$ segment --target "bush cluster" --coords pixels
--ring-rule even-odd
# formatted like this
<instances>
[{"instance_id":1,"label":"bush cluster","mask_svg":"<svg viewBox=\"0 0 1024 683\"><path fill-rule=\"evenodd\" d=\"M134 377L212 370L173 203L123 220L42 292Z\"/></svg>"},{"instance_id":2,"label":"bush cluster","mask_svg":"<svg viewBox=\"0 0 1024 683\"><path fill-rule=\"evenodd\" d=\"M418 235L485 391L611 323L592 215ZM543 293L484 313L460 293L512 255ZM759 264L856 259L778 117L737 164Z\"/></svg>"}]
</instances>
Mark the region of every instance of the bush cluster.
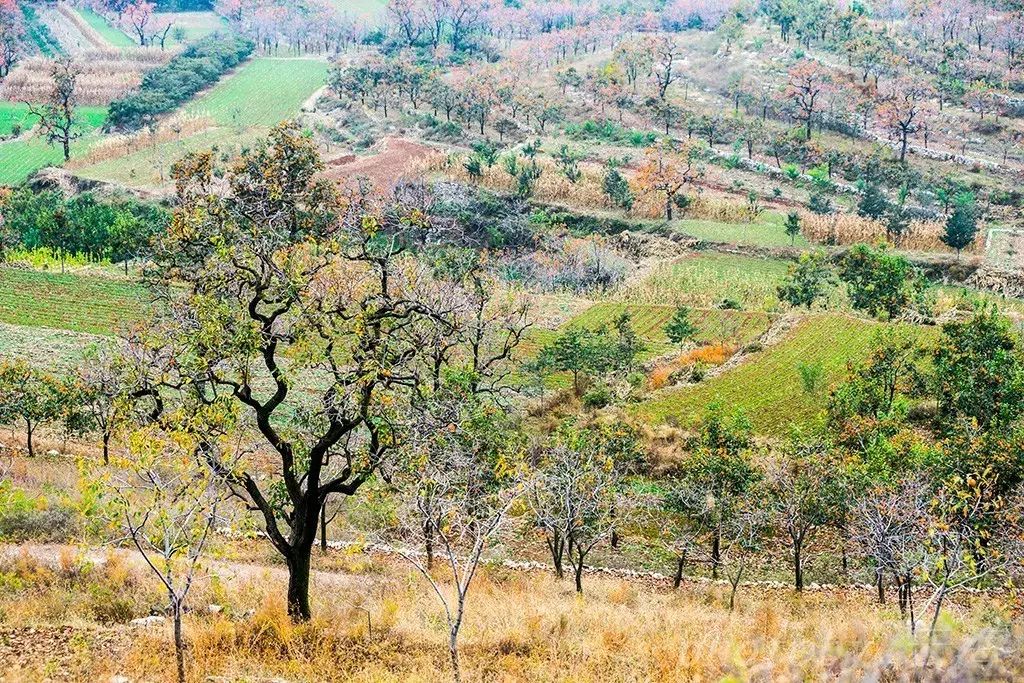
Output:
<instances>
[{"instance_id":1,"label":"bush cluster","mask_svg":"<svg viewBox=\"0 0 1024 683\"><path fill-rule=\"evenodd\" d=\"M223 74L243 61L252 53L254 46L250 40L213 34L192 45L165 65L146 73L138 90L111 104L107 126L113 129L137 129L157 116L171 111L194 96L199 91L217 81Z\"/></svg>"}]
</instances>

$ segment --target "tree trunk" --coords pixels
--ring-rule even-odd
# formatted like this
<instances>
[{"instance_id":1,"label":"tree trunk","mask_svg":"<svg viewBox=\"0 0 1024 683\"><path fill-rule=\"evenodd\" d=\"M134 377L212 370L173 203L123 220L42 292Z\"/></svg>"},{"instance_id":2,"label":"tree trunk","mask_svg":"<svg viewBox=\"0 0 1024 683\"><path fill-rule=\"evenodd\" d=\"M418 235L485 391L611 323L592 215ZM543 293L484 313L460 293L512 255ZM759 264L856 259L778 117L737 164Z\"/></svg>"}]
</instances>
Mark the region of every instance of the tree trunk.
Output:
<instances>
[{"instance_id":1,"label":"tree trunk","mask_svg":"<svg viewBox=\"0 0 1024 683\"><path fill-rule=\"evenodd\" d=\"M293 548L290 555L286 558L289 573L287 599L289 616L295 621L308 621L311 617L309 597L312 545L311 541L309 544Z\"/></svg>"},{"instance_id":2,"label":"tree trunk","mask_svg":"<svg viewBox=\"0 0 1024 683\"><path fill-rule=\"evenodd\" d=\"M885 605L884 575L881 569L876 570L876 578L878 601L880 605Z\"/></svg>"},{"instance_id":3,"label":"tree trunk","mask_svg":"<svg viewBox=\"0 0 1024 683\"><path fill-rule=\"evenodd\" d=\"M666 220L671 221L673 217L672 202L672 197L667 195L666 202Z\"/></svg>"},{"instance_id":4,"label":"tree trunk","mask_svg":"<svg viewBox=\"0 0 1024 683\"><path fill-rule=\"evenodd\" d=\"M459 658L457 646L457 632L451 632L449 639L449 648L450 660L452 667L453 683L461 683L461 674Z\"/></svg>"},{"instance_id":5,"label":"tree trunk","mask_svg":"<svg viewBox=\"0 0 1024 683\"><path fill-rule=\"evenodd\" d=\"M102 438L102 452L103 462L106 466L109 464L109 442L111 437L109 432L105 431Z\"/></svg>"},{"instance_id":6,"label":"tree trunk","mask_svg":"<svg viewBox=\"0 0 1024 683\"><path fill-rule=\"evenodd\" d=\"M731 591L729 601L729 609L730 613L734 611L735 603L735 599L744 570L741 566L735 577L736 578L730 577Z\"/></svg>"},{"instance_id":7,"label":"tree trunk","mask_svg":"<svg viewBox=\"0 0 1024 683\"><path fill-rule=\"evenodd\" d=\"M721 535L716 531L715 535L713 536L711 553L712 565L712 578L717 580L719 568L721 564L721 551L720 547L721 539Z\"/></svg>"},{"instance_id":8,"label":"tree trunk","mask_svg":"<svg viewBox=\"0 0 1024 683\"><path fill-rule=\"evenodd\" d=\"M26 418L27 438L27 450L29 458L34 456L33 436L34 426L30 420Z\"/></svg>"},{"instance_id":9,"label":"tree trunk","mask_svg":"<svg viewBox=\"0 0 1024 683\"><path fill-rule=\"evenodd\" d=\"M793 557L794 565L795 585L796 591L802 591L804 586L801 552L802 542L798 541L794 543Z\"/></svg>"},{"instance_id":10,"label":"tree trunk","mask_svg":"<svg viewBox=\"0 0 1024 683\"><path fill-rule=\"evenodd\" d=\"M577 593L583 595L582 578L584 566L585 553L581 551L577 551L577 560L574 564L574 571L575 585Z\"/></svg>"},{"instance_id":11,"label":"tree trunk","mask_svg":"<svg viewBox=\"0 0 1024 683\"><path fill-rule=\"evenodd\" d=\"M426 566L428 570L433 569L434 563L434 538L432 521L428 519L424 523L424 542L426 558Z\"/></svg>"},{"instance_id":12,"label":"tree trunk","mask_svg":"<svg viewBox=\"0 0 1024 683\"><path fill-rule=\"evenodd\" d=\"M557 578L560 579L564 577L563 563L565 547L565 540L556 532L553 536L546 541L552 557L554 570Z\"/></svg>"},{"instance_id":13,"label":"tree trunk","mask_svg":"<svg viewBox=\"0 0 1024 683\"><path fill-rule=\"evenodd\" d=\"M172 598L172 605L174 625L174 637L176 661L177 677L178 683L185 683L186 679L185 673L184 654L184 643L182 629L182 606L179 600Z\"/></svg>"},{"instance_id":14,"label":"tree trunk","mask_svg":"<svg viewBox=\"0 0 1024 683\"><path fill-rule=\"evenodd\" d=\"M326 555L328 550L327 531L327 524L326 499L324 504L321 508L320 515L320 542L321 552Z\"/></svg>"},{"instance_id":15,"label":"tree trunk","mask_svg":"<svg viewBox=\"0 0 1024 683\"><path fill-rule=\"evenodd\" d=\"M683 571L686 558L686 553L684 552L678 557L677 562L676 569L673 581L673 588L677 589L680 587L683 575Z\"/></svg>"}]
</instances>

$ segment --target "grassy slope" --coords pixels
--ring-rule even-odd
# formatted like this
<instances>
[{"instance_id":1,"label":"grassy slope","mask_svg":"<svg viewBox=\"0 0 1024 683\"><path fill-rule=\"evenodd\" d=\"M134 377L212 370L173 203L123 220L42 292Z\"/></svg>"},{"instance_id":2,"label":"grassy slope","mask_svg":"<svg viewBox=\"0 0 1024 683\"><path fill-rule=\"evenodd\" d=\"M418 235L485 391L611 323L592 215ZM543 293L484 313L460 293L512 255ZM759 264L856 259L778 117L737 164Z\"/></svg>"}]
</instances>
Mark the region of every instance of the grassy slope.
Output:
<instances>
[{"instance_id":1,"label":"grassy slope","mask_svg":"<svg viewBox=\"0 0 1024 683\"><path fill-rule=\"evenodd\" d=\"M673 222L671 226L674 230L708 242L718 242L749 246L786 247L792 246L805 247L809 244L803 236L798 236L793 242L785 233L784 222L785 218L781 214L767 213L757 223L737 224L706 220L697 220L685 219Z\"/></svg>"},{"instance_id":2,"label":"grassy slope","mask_svg":"<svg viewBox=\"0 0 1024 683\"><path fill-rule=\"evenodd\" d=\"M140 316L146 297L146 290L140 285L108 278L57 274L9 269L0 269L0 322L29 327L39 327L107 335L112 334L125 322Z\"/></svg>"},{"instance_id":3,"label":"grassy slope","mask_svg":"<svg viewBox=\"0 0 1024 683\"><path fill-rule=\"evenodd\" d=\"M823 409L827 388L843 377L847 362L862 360L866 355L879 324L837 314L812 316L803 321L780 342L760 352L752 354L737 366L699 385L663 390L633 409L639 418L652 423L660 423L672 419L684 426L691 426L713 401L743 408L759 432L777 434L785 432L791 423L809 421ZM812 394L804 391L798 367L801 362L808 364L819 364L824 372L824 385Z\"/></svg>"},{"instance_id":4,"label":"grassy slope","mask_svg":"<svg viewBox=\"0 0 1024 683\"><path fill-rule=\"evenodd\" d=\"M93 28L108 42L113 46L117 48L130 48L136 46L136 41L125 33L112 25L102 16L88 8L80 8L76 10L89 25Z\"/></svg>"},{"instance_id":5,"label":"grassy slope","mask_svg":"<svg viewBox=\"0 0 1024 683\"><path fill-rule=\"evenodd\" d=\"M362 17L368 20L375 20L381 17L387 3L386 0L332 0L331 4L342 11L351 13Z\"/></svg>"},{"instance_id":6,"label":"grassy slope","mask_svg":"<svg viewBox=\"0 0 1024 683\"><path fill-rule=\"evenodd\" d=\"M68 370L80 363L85 349L97 341L97 337L86 334L42 328L17 326L0 323L0 359L22 358L40 367L50 370Z\"/></svg>"},{"instance_id":7,"label":"grassy slope","mask_svg":"<svg viewBox=\"0 0 1024 683\"><path fill-rule=\"evenodd\" d=\"M158 16L174 21L170 43L178 45L193 42L217 31L228 28L227 21L213 12L198 12L186 12L162 13ZM183 41L177 40L174 34L179 32L183 32Z\"/></svg>"},{"instance_id":8,"label":"grassy slope","mask_svg":"<svg viewBox=\"0 0 1024 683\"><path fill-rule=\"evenodd\" d=\"M62 149L56 145L49 145L43 137L22 137L18 139L0 143L0 185L15 185L22 182L39 169L54 165L60 165L63 161ZM107 115L106 107L81 107L78 112L82 118L82 126L85 133L84 137L72 143L72 154L84 152L97 137L94 133L101 126ZM27 109L24 104L0 103L0 133L2 133L6 120L8 126L13 122L25 122ZM27 119L30 126L33 120Z\"/></svg>"},{"instance_id":9,"label":"grassy slope","mask_svg":"<svg viewBox=\"0 0 1024 683\"><path fill-rule=\"evenodd\" d=\"M263 136L276 124L297 114L302 104L325 83L328 67L324 61L309 59L280 59L260 58L250 61L198 99L185 106L185 113L212 117L216 127L174 142L169 142L119 158L107 160L81 169L76 173L83 177L114 182L135 187L151 187L161 185L160 170L168 171L171 163L186 153L216 146L223 152L235 151Z\"/></svg>"}]
</instances>

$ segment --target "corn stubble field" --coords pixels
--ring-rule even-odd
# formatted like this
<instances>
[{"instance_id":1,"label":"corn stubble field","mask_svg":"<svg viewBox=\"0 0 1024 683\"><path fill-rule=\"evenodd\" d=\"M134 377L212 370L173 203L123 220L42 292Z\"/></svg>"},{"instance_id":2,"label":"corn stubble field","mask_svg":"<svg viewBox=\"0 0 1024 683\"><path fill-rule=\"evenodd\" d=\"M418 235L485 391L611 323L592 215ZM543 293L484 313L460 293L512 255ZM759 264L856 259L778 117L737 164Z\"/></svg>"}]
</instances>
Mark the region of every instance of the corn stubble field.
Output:
<instances>
[{"instance_id":1,"label":"corn stubble field","mask_svg":"<svg viewBox=\"0 0 1024 683\"><path fill-rule=\"evenodd\" d=\"M833 2L363 0L0 3L0 43L18 46L0 76L0 680L123 683L537 681L1012 681L1024 677L1024 437L1024 274L1017 254L1024 228L1020 36L1024 15L1013 3L958 0L871 6ZM54 67L64 57L77 67L70 161L32 109L54 97ZM240 59L220 67L217 45L245 42ZM212 167L177 166L185 155L209 151ZM149 73L161 74L168 93L146 90ZM258 274L271 288L243 285Z\"/></svg>"}]
</instances>

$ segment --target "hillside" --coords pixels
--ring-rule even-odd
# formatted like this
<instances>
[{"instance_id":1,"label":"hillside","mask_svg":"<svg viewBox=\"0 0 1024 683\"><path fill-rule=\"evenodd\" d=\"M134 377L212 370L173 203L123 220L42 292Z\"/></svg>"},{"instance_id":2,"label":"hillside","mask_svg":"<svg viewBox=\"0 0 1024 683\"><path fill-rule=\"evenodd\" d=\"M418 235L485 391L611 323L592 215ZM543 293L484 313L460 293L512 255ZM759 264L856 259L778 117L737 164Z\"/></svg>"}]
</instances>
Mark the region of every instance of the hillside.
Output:
<instances>
[{"instance_id":1,"label":"hillside","mask_svg":"<svg viewBox=\"0 0 1024 683\"><path fill-rule=\"evenodd\" d=\"M0 0L0 679L16 681L213 682L274 681L1013 681L1024 675L1020 590L1024 568L1024 9L1006 0L850 3L833 0L573 0L161 0L155 2Z\"/></svg>"}]
</instances>

